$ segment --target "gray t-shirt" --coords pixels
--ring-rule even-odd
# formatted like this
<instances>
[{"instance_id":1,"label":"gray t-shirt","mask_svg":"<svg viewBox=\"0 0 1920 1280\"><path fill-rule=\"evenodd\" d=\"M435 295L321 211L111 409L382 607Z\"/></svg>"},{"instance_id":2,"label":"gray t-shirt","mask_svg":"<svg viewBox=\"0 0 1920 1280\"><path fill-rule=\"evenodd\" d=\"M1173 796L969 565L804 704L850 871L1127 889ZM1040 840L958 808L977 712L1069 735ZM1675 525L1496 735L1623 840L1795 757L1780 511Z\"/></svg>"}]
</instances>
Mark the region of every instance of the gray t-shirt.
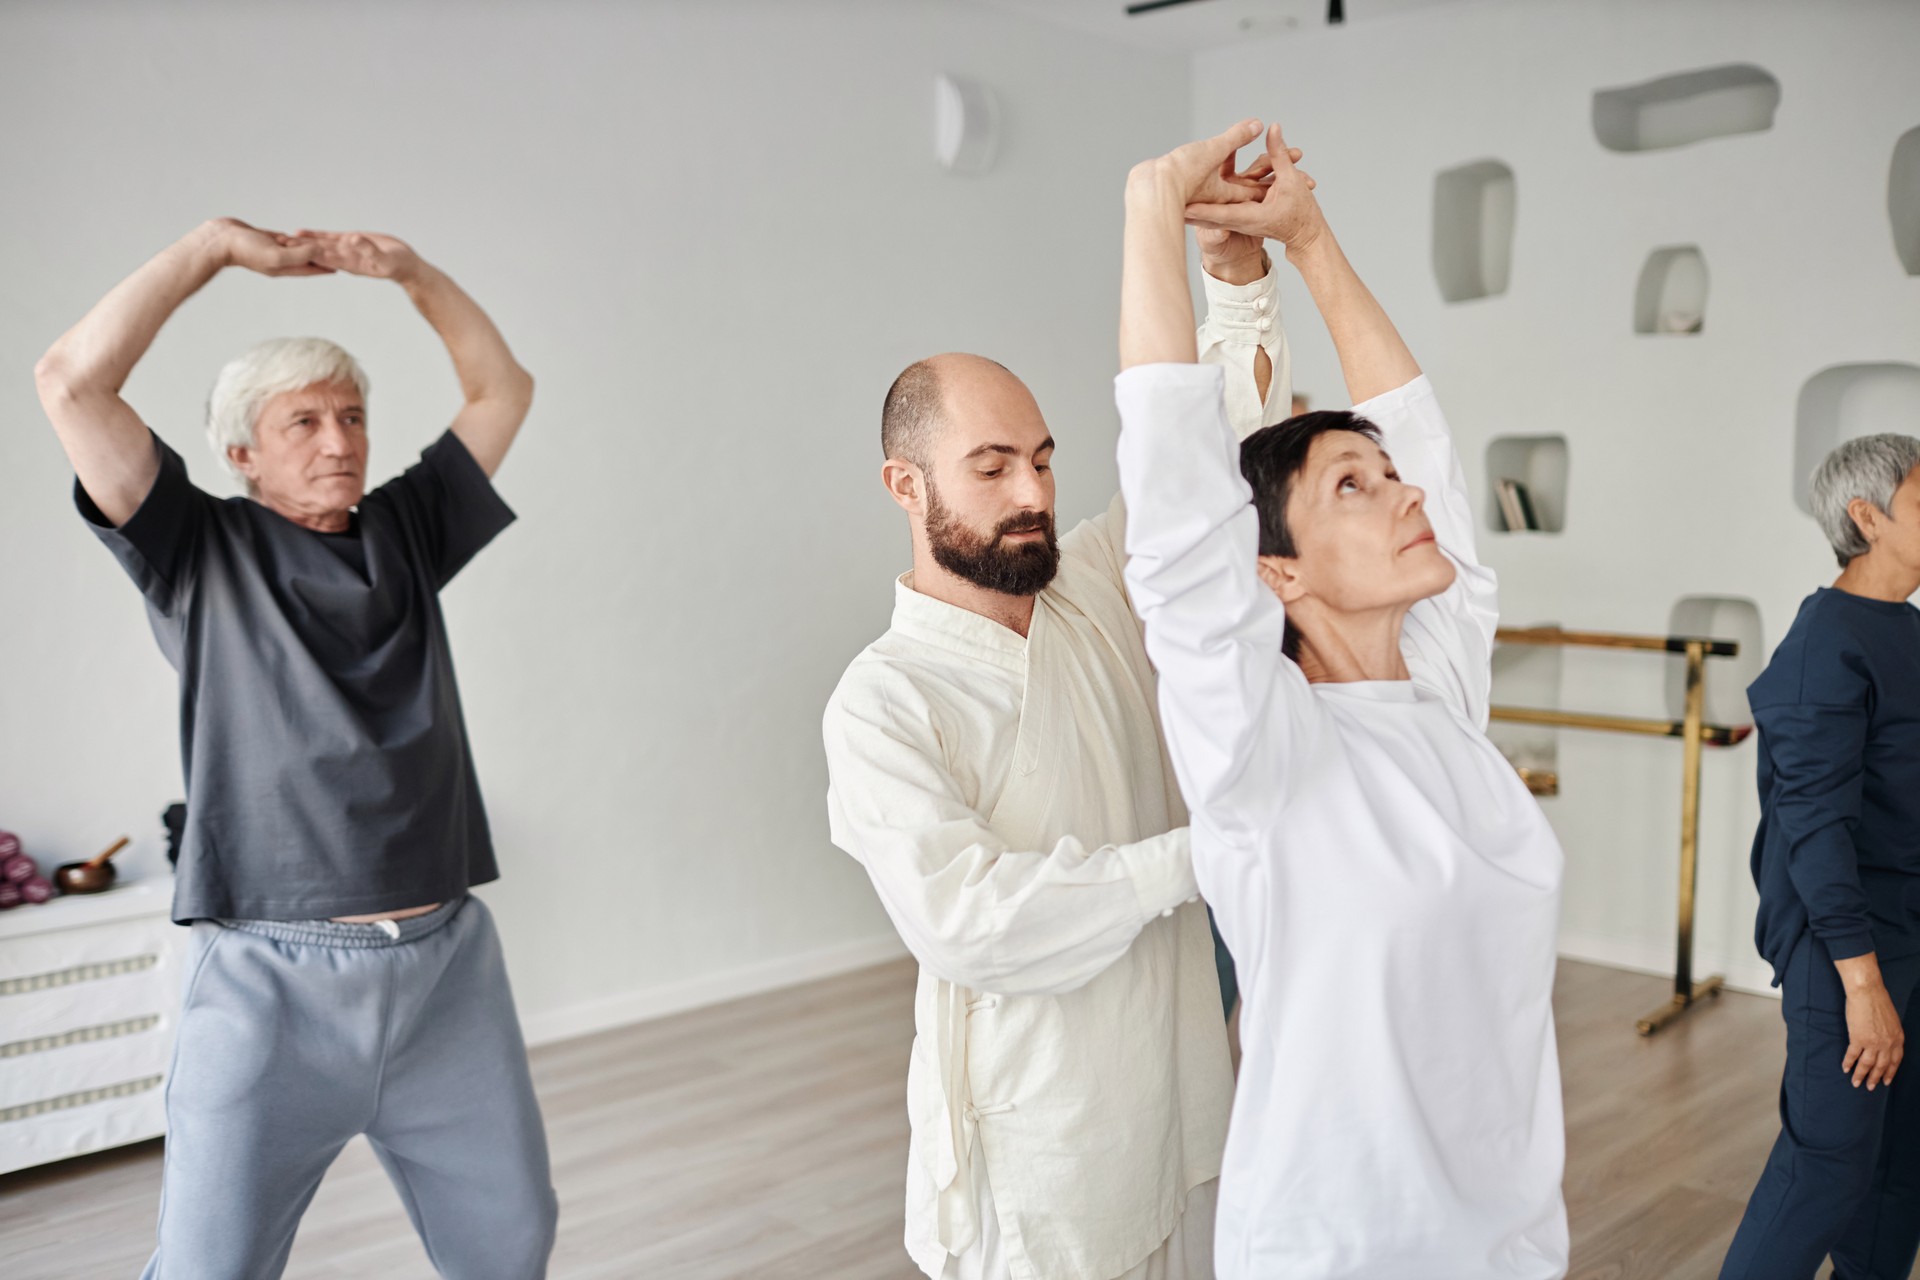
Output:
<instances>
[{"instance_id":1,"label":"gray t-shirt","mask_svg":"<svg viewBox=\"0 0 1920 1280\"><path fill-rule=\"evenodd\" d=\"M305 529L250 498L218 499L192 485L180 456L154 437L161 466L152 490L126 524L113 528L76 481L75 504L145 595L153 632L180 677L180 717L188 809L172 914L177 923L202 918L304 919L379 912L446 901L498 876L489 831L473 768L438 591L514 517L465 447L449 431L422 453L420 462L363 498L348 534L328 535Z\"/></svg>"}]
</instances>

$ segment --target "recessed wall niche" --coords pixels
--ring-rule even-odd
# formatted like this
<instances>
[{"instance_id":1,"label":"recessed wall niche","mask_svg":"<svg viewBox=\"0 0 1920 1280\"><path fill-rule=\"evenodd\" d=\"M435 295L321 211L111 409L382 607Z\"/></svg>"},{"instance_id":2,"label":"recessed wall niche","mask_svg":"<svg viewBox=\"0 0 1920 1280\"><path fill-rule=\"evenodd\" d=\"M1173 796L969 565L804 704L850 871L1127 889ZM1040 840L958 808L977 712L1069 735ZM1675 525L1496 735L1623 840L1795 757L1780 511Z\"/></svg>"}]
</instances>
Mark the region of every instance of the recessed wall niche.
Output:
<instances>
[{"instance_id":1,"label":"recessed wall niche","mask_svg":"<svg viewBox=\"0 0 1920 1280\"><path fill-rule=\"evenodd\" d=\"M1487 492L1486 523L1490 531L1559 533L1564 530L1569 470L1569 453L1565 437L1556 435L1498 437L1489 443L1486 455Z\"/></svg>"},{"instance_id":2,"label":"recessed wall niche","mask_svg":"<svg viewBox=\"0 0 1920 1280\"><path fill-rule=\"evenodd\" d=\"M1920 126L1903 133L1894 149L1889 175L1888 209L1896 251L1907 274L1920 276Z\"/></svg>"},{"instance_id":3,"label":"recessed wall niche","mask_svg":"<svg viewBox=\"0 0 1920 1280\"><path fill-rule=\"evenodd\" d=\"M1920 367L1893 361L1832 366L1814 375L1801 387L1796 412L1793 489L1795 502L1810 515L1810 475L1834 448L1852 438L1890 432L1913 434L1920 430Z\"/></svg>"},{"instance_id":4,"label":"recessed wall niche","mask_svg":"<svg viewBox=\"0 0 1920 1280\"><path fill-rule=\"evenodd\" d=\"M1664 247L1654 250L1643 266L1636 289L1634 309L1634 331L1639 334L1681 335L1699 333L1703 329L1708 289L1708 275L1704 258L1696 245Z\"/></svg>"},{"instance_id":5,"label":"recessed wall niche","mask_svg":"<svg viewBox=\"0 0 1920 1280\"><path fill-rule=\"evenodd\" d=\"M1778 80L1762 68L1749 64L1732 64L1665 76L1637 84L1596 91L1592 103L1592 123L1598 142L1616 153L1656 150L1771 128L1782 95Z\"/></svg>"},{"instance_id":6,"label":"recessed wall niche","mask_svg":"<svg viewBox=\"0 0 1920 1280\"><path fill-rule=\"evenodd\" d=\"M1444 300L1458 302L1503 294L1509 285L1516 210L1516 185L1513 171L1501 161L1486 159L1439 172L1434 183L1432 265Z\"/></svg>"},{"instance_id":7,"label":"recessed wall niche","mask_svg":"<svg viewBox=\"0 0 1920 1280\"><path fill-rule=\"evenodd\" d=\"M1716 725L1745 725L1753 723L1745 689L1763 671L1767 657L1758 607L1753 601L1738 597L1700 595L1682 597L1671 609L1667 634L1736 641L1740 654L1731 658L1708 658L1705 665L1705 721ZM1683 653L1667 658L1666 699L1670 719L1681 720L1685 715L1686 663Z\"/></svg>"}]
</instances>

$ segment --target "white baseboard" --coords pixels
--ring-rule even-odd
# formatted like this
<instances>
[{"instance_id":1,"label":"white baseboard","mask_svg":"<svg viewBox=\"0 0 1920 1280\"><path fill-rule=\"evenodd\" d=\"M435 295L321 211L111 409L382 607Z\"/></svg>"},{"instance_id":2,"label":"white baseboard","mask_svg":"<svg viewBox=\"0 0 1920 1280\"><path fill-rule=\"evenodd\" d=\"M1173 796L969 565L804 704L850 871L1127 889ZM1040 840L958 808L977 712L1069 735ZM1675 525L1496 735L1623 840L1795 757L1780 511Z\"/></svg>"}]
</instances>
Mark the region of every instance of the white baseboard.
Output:
<instances>
[{"instance_id":1,"label":"white baseboard","mask_svg":"<svg viewBox=\"0 0 1920 1280\"><path fill-rule=\"evenodd\" d=\"M906 956L906 950L896 934L886 933L791 957L774 959L676 982L661 984L532 1015L523 1021L523 1032L530 1046L544 1044L599 1032L734 999L827 978ZM1562 932L1557 950L1563 958L1635 972L1664 976L1671 975L1671 948L1637 939L1593 932ZM1778 998L1769 967L1758 958L1728 967L1726 975L1728 989Z\"/></svg>"},{"instance_id":2,"label":"white baseboard","mask_svg":"<svg viewBox=\"0 0 1920 1280\"><path fill-rule=\"evenodd\" d=\"M897 935L891 932L794 956L782 957L684 980L655 985L523 1017L523 1034L531 1046L577 1037L747 996L835 976L901 957L908 954Z\"/></svg>"},{"instance_id":3,"label":"white baseboard","mask_svg":"<svg viewBox=\"0 0 1920 1280\"><path fill-rule=\"evenodd\" d=\"M1650 943L1645 940L1591 932L1562 931L1558 943L1558 954L1565 958L1635 972L1671 977L1673 970L1673 951L1670 943ZM1728 964L1725 970L1725 988L1746 993L1779 998L1780 991L1772 985L1772 969L1758 956Z\"/></svg>"}]
</instances>

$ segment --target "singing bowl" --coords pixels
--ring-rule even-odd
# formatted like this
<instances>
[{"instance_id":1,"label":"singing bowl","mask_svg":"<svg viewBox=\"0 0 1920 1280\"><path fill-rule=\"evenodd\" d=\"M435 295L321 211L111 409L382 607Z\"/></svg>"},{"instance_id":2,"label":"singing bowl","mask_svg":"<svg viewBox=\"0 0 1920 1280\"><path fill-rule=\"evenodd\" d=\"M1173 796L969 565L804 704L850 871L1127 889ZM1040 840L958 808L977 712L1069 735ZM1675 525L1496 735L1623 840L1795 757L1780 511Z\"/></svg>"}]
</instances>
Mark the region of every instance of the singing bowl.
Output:
<instances>
[{"instance_id":1,"label":"singing bowl","mask_svg":"<svg viewBox=\"0 0 1920 1280\"><path fill-rule=\"evenodd\" d=\"M54 882L63 894L83 894L104 892L112 886L117 876L113 862L106 862L93 867L85 863L70 863L59 866L54 873Z\"/></svg>"}]
</instances>

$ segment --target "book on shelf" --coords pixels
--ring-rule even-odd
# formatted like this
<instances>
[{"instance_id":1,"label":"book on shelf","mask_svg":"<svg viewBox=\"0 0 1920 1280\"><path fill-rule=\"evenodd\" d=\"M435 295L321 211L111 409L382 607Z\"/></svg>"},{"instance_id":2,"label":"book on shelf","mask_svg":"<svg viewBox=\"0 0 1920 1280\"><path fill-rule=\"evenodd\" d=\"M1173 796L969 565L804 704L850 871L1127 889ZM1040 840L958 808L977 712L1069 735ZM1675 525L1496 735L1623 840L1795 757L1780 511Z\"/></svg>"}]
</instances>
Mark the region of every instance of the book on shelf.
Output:
<instances>
[{"instance_id":1,"label":"book on shelf","mask_svg":"<svg viewBox=\"0 0 1920 1280\"><path fill-rule=\"evenodd\" d=\"M1523 482L1512 478L1502 478L1497 481L1497 492L1504 525L1508 531L1538 531L1542 528L1527 487Z\"/></svg>"}]
</instances>

